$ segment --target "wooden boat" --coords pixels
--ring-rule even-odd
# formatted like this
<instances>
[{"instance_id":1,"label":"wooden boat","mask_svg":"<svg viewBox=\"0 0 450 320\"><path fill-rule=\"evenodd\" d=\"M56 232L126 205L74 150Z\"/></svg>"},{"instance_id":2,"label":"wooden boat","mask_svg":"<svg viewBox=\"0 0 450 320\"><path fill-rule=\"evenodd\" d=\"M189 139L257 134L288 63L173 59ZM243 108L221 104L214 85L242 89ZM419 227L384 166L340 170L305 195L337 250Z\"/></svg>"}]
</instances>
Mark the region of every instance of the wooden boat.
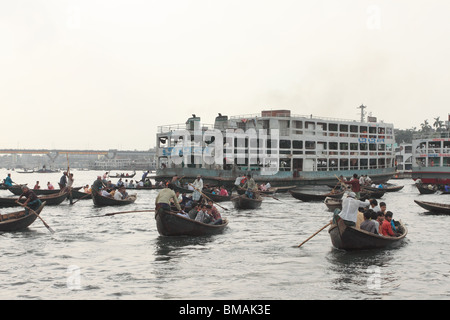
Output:
<instances>
[{"instance_id":1,"label":"wooden boat","mask_svg":"<svg viewBox=\"0 0 450 320\"><path fill-rule=\"evenodd\" d=\"M403 233L397 237L389 237L377 235L354 227L350 227L345 224L342 219L339 219L337 224L332 224L328 230L333 246L339 249L348 250L359 250L383 248L391 247L400 243L405 237L407 233L406 227L401 224L399 230Z\"/></svg>"},{"instance_id":2,"label":"wooden boat","mask_svg":"<svg viewBox=\"0 0 450 320\"><path fill-rule=\"evenodd\" d=\"M45 201L48 206L58 205L62 203L67 197L67 193L61 193L59 194L55 194L38 196L39 199L43 202ZM13 207L20 206L16 201L20 198L18 197L4 197L0 198L0 207ZM22 199L21 203L24 203L26 199Z\"/></svg>"},{"instance_id":3,"label":"wooden boat","mask_svg":"<svg viewBox=\"0 0 450 320\"><path fill-rule=\"evenodd\" d=\"M100 193L93 191L92 194L92 199L94 203L94 205L99 206L119 206L131 204L135 202L136 200L136 195L131 195L126 199L122 200L118 200L113 198L101 196Z\"/></svg>"},{"instance_id":4,"label":"wooden boat","mask_svg":"<svg viewBox=\"0 0 450 320\"><path fill-rule=\"evenodd\" d=\"M274 187L275 193L286 193L290 190L297 188L298 187L294 185L292 186L278 187Z\"/></svg>"},{"instance_id":5,"label":"wooden boat","mask_svg":"<svg viewBox=\"0 0 450 320\"><path fill-rule=\"evenodd\" d=\"M370 199L380 199L385 193L385 191L381 190L374 191L366 190L362 190L360 193L360 200L365 201L363 200Z\"/></svg>"},{"instance_id":6,"label":"wooden boat","mask_svg":"<svg viewBox=\"0 0 450 320\"><path fill-rule=\"evenodd\" d=\"M204 191L201 192L208 198L215 202L222 202L231 201L232 196L231 195L227 196L223 196L215 194L214 194Z\"/></svg>"},{"instance_id":7,"label":"wooden boat","mask_svg":"<svg viewBox=\"0 0 450 320\"><path fill-rule=\"evenodd\" d=\"M434 194L437 190L438 189L434 186L432 186L431 190L428 186L430 185L416 183L415 185L421 194Z\"/></svg>"},{"instance_id":8,"label":"wooden boat","mask_svg":"<svg viewBox=\"0 0 450 320\"><path fill-rule=\"evenodd\" d=\"M71 192L71 195L72 199L92 199L92 195L88 193L73 189Z\"/></svg>"},{"instance_id":9,"label":"wooden boat","mask_svg":"<svg viewBox=\"0 0 450 320\"><path fill-rule=\"evenodd\" d=\"M223 218L223 223L219 225L207 224L184 217L177 214L173 212L167 211L163 209L159 209L155 214L155 218L158 231L160 235L165 236L203 236L217 234L222 232L228 224L228 220Z\"/></svg>"},{"instance_id":10,"label":"wooden boat","mask_svg":"<svg viewBox=\"0 0 450 320\"><path fill-rule=\"evenodd\" d=\"M14 231L21 230L26 228L34 222L38 218L35 214L31 212L27 215L25 215L25 210L21 210L13 213L5 214L0 215L0 231ZM44 201L41 206L35 211L39 215L46 204Z\"/></svg>"},{"instance_id":11,"label":"wooden boat","mask_svg":"<svg viewBox=\"0 0 450 320\"><path fill-rule=\"evenodd\" d=\"M260 208L263 200L259 195L256 199L254 199L249 198L245 195L240 195L238 196L232 196L231 200L233 204L236 209L255 209Z\"/></svg>"},{"instance_id":12,"label":"wooden boat","mask_svg":"<svg viewBox=\"0 0 450 320\"><path fill-rule=\"evenodd\" d=\"M334 193L330 192L307 190L289 190L289 193L295 198L299 200L301 200L305 202L314 201L323 201L328 197L336 199L341 199L344 193L343 191L335 192Z\"/></svg>"},{"instance_id":13,"label":"wooden boat","mask_svg":"<svg viewBox=\"0 0 450 320\"><path fill-rule=\"evenodd\" d=\"M181 187L174 185L174 190L175 192L178 191L182 194L183 193L192 193L195 191L193 190L189 190L191 189Z\"/></svg>"},{"instance_id":14,"label":"wooden boat","mask_svg":"<svg viewBox=\"0 0 450 320\"><path fill-rule=\"evenodd\" d=\"M62 191L59 189L51 189L53 190L45 189L34 189L30 188L37 196L41 195L45 195L56 194L60 193ZM7 189L15 195L19 195L20 196L23 192L21 186L12 186ZM82 188L80 187L76 187L71 190L79 190Z\"/></svg>"},{"instance_id":15,"label":"wooden boat","mask_svg":"<svg viewBox=\"0 0 450 320\"><path fill-rule=\"evenodd\" d=\"M450 214L450 204L446 204L431 202L424 201L414 200L414 202L423 208L431 212L435 213L446 214Z\"/></svg>"},{"instance_id":16,"label":"wooden boat","mask_svg":"<svg viewBox=\"0 0 450 320\"><path fill-rule=\"evenodd\" d=\"M395 192L400 190L403 189L404 186L386 185L385 184L383 188L382 188L366 186L362 186L361 189L374 192L378 192L382 191L383 193L386 192Z\"/></svg>"},{"instance_id":17,"label":"wooden boat","mask_svg":"<svg viewBox=\"0 0 450 320\"><path fill-rule=\"evenodd\" d=\"M336 208L337 209L341 209L342 211L342 199L337 199L329 197L327 197L324 202L326 206L327 206L329 211L334 212Z\"/></svg>"},{"instance_id":18,"label":"wooden boat","mask_svg":"<svg viewBox=\"0 0 450 320\"><path fill-rule=\"evenodd\" d=\"M132 173L134 174L117 174L114 176L109 175L109 178L133 178L136 174L136 172Z\"/></svg>"}]
</instances>

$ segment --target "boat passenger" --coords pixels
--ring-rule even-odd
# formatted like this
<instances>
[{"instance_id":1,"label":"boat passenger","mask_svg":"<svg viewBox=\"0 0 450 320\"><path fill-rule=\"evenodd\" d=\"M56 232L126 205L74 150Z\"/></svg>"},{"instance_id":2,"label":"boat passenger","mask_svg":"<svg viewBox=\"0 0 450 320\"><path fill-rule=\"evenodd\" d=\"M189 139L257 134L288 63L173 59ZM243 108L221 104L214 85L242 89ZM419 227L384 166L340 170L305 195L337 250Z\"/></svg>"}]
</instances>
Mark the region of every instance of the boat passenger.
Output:
<instances>
[{"instance_id":1,"label":"boat passenger","mask_svg":"<svg viewBox=\"0 0 450 320\"><path fill-rule=\"evenodd\" d=\"M213 202L212 200L208 200L208 205L211 207L209 211L208 209L208 213L212 216L212 224L219 225L217 224L222 224L222 218L220 213L216 207L215 207Z\"/></svg>"},{"instance_id":2,"label":"boat passenger","mask_svg":"<svg viewBox=\"0 0 450 320\"><path fill-rule=\"evenodd\" d=\"M343 219L344 223L349 226L356 226L357 216L358 212L358 208L362 207L366 207L370 205L370 203L367 199L365 202L356 199L356 195L354 192L350 192L347 197L344 198L342 202L342 211L339 211L339 209L336 209L334 214L333 221L336 224L339 218Z\"/></svg>"},{"instance_id":3,"label":"boat passenger","mask_svg":"<svg viewBox=\"0 0 450 320\"><path fill-rule=\"evenodd\" d=\"M170 210L171 200L172 199L174 204L179 211L181 211L181 208L179 202L178 204L178 199L174 191L174 186L170 183L167 188L162 189L158 194L155 201L156 211L160 208L162 208L166 210Z\"/></svg>"},{"instance_id":4,"label":"boat passenger","mask_svg":"<svg viewBox=\"0 0 450 320\"><path fill-rule=\"evenodd\" d=\"M36 181L36 183L34 187L32 188L35 190L41 189L40 188L39 181Z\"/></svg>"},{"instance_id":5,"label":"boat passenger","mask_svg":"<svg viewBox=\"0 0 450 320\"><path fill-rule=\"evenodd\" d=\"M4 181L4 184L9 187L13 186L13 182L14 183L11 178L11 174L9 173L8 172L7 176Z\"/></svg>"},{"instance_id":6,"label":"boat passenger","mask_svg":"<svg viewBox=\"0 0 450 320\"><path fill-rule=\"evenodd\" d=\"M111 193L109 193L106 189L102 189L100 192L100 195L106 197L111 198L115 195Z\"/></svg>"},{"instance_id":7,"label":"boat passenger","mask_svg":"<svg viewBox=\"0 0 450 320\"><path fill-rule=\"evenodd\" d=\"M229 195L227 190L226 190L224 186L221 186L220 189L219 195L222 196L227 196Z\"/></svg>"},{"instance_id":8,"label":"boat passenger","mask_svg":"<svg viewBox=\"0 0 450 320\"><path fill-rule=\"evenodd\" d=\"M364 212L364 220L361 224L359 229L367 231L371 233L378 234L376 223L372 220L371 221L372 214L373 216L374 211L370 209L369 209Z\"/></svg>"},{"instance_id":9,"label":"boat passenger","mask_svg":"<svg viewBox=\"0 0 450 320\"><path fill-rule=\"evenodd\" d=\"M399 234L393 231L392 227L391 222L393 215L394 214L390 211L388 211L385 216L385 220L384 220L382 225L381 226L381 231L383 236L387 236L394 237L398 236Z\"/></svg>"},{"instance_id":10,"label":"boat passenger","mask_svg":"<svg viewBox=\"0 0 450 320\"><path fill-rule=\"evenodd\" d=\"M381 211L380 206L379 208L378 203L376 199L370 199L370 207L373 211L377 212Z\"/></svg>"},{"instance_id":11,"label":"boat passenger","mask_svg":"<svg viewBox=\"0 0 450 320\"><path fill-rule=\"evenodd\" d=\"M103 182L101 176L97 176L97 179L93 182L92 187L92 191L99 192L103 187Z\"/></svg>"},{"instance_id":12,"label":"boat passenger","mask_svg":"<svg viewBox=\"0 0 450 320\"><path fill-rule=\"evenodd\" d=\"M210 223L212 219L209 213L208 212L210 208L211 210L211 206L203 204L201 207L201 210L199 210L195 219L195 221L201 222L206 224Z\"/></svg>"},{"instance_id":13,"label":"boat passenger","mask_svg":"<svg viewBox=\"0 0 450 320\"><path fill-rule=\"evenodd\" d=\"M54 190L54 186L50 183L52 182L48 182L47 185L47 189L50 190Z\"/></svg>"}]
</instances>

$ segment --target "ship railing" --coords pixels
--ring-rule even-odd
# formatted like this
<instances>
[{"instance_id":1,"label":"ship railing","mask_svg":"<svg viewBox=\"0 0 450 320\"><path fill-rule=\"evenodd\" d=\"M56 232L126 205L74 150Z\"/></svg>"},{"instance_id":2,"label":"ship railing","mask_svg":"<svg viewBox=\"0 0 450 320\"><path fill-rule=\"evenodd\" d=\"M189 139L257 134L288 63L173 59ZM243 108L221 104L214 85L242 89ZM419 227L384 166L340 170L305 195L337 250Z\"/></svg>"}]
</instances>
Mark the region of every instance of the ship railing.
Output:
<instances>
[{"instance_id":1,"label":"ship railing","mask_svg":"<svg viewBox=\"0 0 450 320\"><path fill-rule=\"evenodd\" d=\"M175 124L159 126L157 128L157 133L169 133L173 131L179 130L183 130L194 131L189 128L190 126L185 123L181 123L183 124ZM201 127L202 131L206 131L212 129L214 129L214 125L210 124L201 124Z\"/></svg>"}]
</instances>

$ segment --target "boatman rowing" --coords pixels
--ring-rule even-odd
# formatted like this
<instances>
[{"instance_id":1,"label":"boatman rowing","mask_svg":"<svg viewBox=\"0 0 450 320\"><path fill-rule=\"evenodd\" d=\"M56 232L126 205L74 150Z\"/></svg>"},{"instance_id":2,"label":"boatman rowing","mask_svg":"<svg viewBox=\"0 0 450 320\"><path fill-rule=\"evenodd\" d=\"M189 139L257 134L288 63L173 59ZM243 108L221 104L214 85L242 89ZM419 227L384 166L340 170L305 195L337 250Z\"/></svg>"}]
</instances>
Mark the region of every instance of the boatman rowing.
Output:
<instances>
[{"instance_id":1,"label":"boatman rowing","mask_svg":"<svg viewBox=\"0 0 450 320\"><path fill-rule=\"evenodd\" d=\"M169 211L171 210L170 200L172 199L176 207L179 211L182 211L178 201L178 197L176 195L174 191L174 186L170 183L167 187L160 191L155 201L156 212L157 211L161 208L162 208Z\"/></svg>"},{"instance_id":2,"label":"boatman rowing","mask_svg":"<svg viewBox=\"0 0 450 320\"><path fill-rule=\"evenodd\" d=\"M356 226L358 211L359 207L366 207L370 205L370 203L367 199L365 202L356 199L356 195L354 192L350 192L346 198L342 202L342 211L338 212L339 208L335 210L333 218L333 224L337 224L339 218L343 219L344 223L349 226Z\"/></svg>"}]
</instances>

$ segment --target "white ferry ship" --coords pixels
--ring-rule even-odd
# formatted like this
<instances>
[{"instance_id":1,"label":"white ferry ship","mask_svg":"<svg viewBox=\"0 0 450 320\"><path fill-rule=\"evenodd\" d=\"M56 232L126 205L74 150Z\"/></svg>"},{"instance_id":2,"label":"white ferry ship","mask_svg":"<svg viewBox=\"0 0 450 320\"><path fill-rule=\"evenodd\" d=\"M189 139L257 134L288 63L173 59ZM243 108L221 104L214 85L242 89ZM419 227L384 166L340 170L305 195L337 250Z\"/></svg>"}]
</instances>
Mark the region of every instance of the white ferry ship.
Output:
<instances>
[{"instance_id":1,"label":"white ferry ship","mask_svg":"<svg viewBox=\"0 0 450 320\"><path fill-rule=\"evenodd\" d=\"M413 159L412 176L414 180L420 179L422 183L431 184L439 184L441 185L450 183L450 136L448 132L436 132L432 133L415 135L412 144Z\"/></svg>"},{"instance_id":2,"label":"white ferry ship","mask_svg":"<svg viewBox=\"0 0 450 320\"><path fill-rule=\"evenodd\" d=\"M193 115L184 124L172 125L158 127L156 146L157 166L156 181L167 180L176 175L192 181L200 174L205 183L213 184L232 185L237 177L250 173L257 183L269 182L273 186L284 186L312 184L335 184L339 175L349 178L354 174L367 175L376 183L384 183L395 174L394 147L394 129L393 124L378 122L375 117L368 117L368 121L364 121L363 115L361 121L335 119L291 114L291 110L267 110L258 114L228 117L220 114L216 117L214 125L200 124L200 117ZM216 151L223 147L223 153Z\"/></svg>"}]
</instances>

